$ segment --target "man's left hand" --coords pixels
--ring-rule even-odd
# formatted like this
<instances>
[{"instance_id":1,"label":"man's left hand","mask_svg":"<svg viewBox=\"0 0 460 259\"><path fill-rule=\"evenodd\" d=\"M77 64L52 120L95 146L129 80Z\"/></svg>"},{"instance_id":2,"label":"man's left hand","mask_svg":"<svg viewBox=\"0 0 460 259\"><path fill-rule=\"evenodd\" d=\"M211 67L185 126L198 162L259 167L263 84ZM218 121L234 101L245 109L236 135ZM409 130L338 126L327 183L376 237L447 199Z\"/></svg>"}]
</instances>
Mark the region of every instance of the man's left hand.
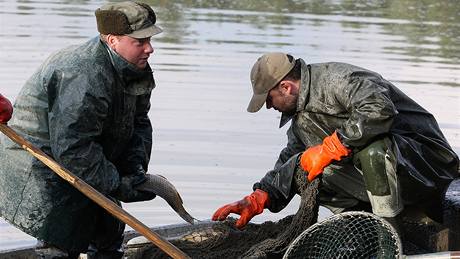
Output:
<instances>
[{"instance_id":1,"label":"man's left hand","mask_svg":"<svg viewBox=\"0 0 460 259\"><path fill-rule=\"evenodd\" d=\"M308 179L310 182L323 172L324 168L330 164L334 160L339 161L343 156L347 156L352 152L342 144L337 135L337 132L335 132L330 136L326 137L323 141L323 143L309 148L301 155L300 164L303 170L308 172Z\"/></svg>"}]
</instances>

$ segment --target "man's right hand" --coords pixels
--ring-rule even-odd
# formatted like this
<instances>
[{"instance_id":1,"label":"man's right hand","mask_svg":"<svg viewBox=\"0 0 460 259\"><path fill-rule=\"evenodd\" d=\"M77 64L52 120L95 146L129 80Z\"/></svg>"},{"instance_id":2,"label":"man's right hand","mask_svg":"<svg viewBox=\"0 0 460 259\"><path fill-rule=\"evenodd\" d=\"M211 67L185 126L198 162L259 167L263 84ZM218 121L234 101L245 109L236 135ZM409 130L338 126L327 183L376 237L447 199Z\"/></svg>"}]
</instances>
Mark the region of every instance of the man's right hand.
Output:
<instances>
[{"instance_id":1,"label":"man's right hand","mask_svg":"<svg viewBox=\"0 0 460 259\"><path fill-rule=\"evenodd\" d=\"M230 213L240 214L240 216L235 225L237 228L241 229L255 216L262 213L265 207L267 207L269 202L268 193L257 188L253 193L249 195L244 197L243 199L230 204L228 204L220 208L213 214L212 219L214 221L221 221L225 220Z\"/></svg>"},{"instance_id":2,"label":"man's right hand","mask_svg":"<svg viewBox=\"0 0 460 259\"><path fill-rule=\"evenodd\" d=\"M132 174L120 177L120 184L116 191L113 193L113 197L121 201L126 202L134 202L151 200L156 197L156 194L152 192L142 190L142 191L136 189L136 187L147 180L147 178L144 169L139 165L136 172Z\"/></svg>"},{"instance_id":3,"label":"man's right hand","mask_svg":"<svg viewBox=\"0 0 460 259\"><path fill-rule=\"evenodd\" d=\"M11 102L6 98L2 95L0 93L0 123L5 124L10 120L12 115L13 109Z\"/></svg>"}]
</instances>

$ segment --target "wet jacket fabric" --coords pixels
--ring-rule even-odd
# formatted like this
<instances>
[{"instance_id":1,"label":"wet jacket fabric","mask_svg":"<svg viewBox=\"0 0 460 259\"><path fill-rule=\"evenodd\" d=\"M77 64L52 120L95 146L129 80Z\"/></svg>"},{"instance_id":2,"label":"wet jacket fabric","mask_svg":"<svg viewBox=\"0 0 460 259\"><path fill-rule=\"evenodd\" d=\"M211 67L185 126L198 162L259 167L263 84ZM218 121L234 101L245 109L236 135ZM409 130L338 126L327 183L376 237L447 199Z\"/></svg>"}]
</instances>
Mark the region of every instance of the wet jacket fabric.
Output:
<instances>
[{"instance_id":1,"label":"wet jacket fabric","mask_svg":"<svg viewBox=\"0 0 460 259\"><path fill-rule=\"evenodd\" d=\"M147 113L150 107L150 94L155 85L150 66L141 71L118 55L97 37L85 43L59 51L48 58L26 83L19 94L14 105L14 114L8 125L22 136L49 155L74 174L99 191L108 196L118 188L121 176L131 174L139 164L147 169L152 143L152 128ZM94 223L99 216L94 213L96 205L40 162L3 135L0 142L0 216L25 232L39 239L68 250L85 251L91 238L95 236L96 227Z\"/></svg>"},{"instance_id":2,"label":"wet jacket fabric","mask_svg":"<svg viewBox=\"0 0 460 259\"><path fill-rule=\"evenodd\" d=\"M458 176L458 158L447 142L433 116L427 111L389 82L376 73L359 67L342 63L329 63L307 64L299 58L301 65L301 83L296 113L292 116L282 115L280 127L292 119L291 125L287 132L288 140L287 146L282 150L273 170L269 171L260 181L254 184L253 189L259 188L268 192L270 199L270 210L275 212L283 209L294 195L291 187L294 171L298 164L298 155L307 148L321 143L325 137L330 135L336 130L344 145L354 150L350 158L332 164L326 169L345 168L352 173L349 169L353 167L352 156L374 141L388 137L393 142L397 163L397 173L401 186L403 200L405 204L418 204L422 207L432 205L433 202L439 204L448 184Z\"/></svg>"}]
</instances>

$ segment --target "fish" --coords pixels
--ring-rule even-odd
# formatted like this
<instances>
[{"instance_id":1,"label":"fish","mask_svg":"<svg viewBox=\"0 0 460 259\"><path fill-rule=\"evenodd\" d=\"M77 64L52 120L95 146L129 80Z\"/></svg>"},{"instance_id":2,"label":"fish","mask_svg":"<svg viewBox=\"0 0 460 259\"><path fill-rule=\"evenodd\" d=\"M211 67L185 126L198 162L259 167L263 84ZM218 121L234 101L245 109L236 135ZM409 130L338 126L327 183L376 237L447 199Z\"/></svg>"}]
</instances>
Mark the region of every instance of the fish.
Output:
<instances>
[{"instance_id":1,"label":"fish","mask_svg":"<svg viewBox=\"0 0 460 259\"><path fill-rule=\"evenodd\" d=\"M193 225L200 221L193 217L187 212L183 206L183 201L179 193L171 182L168 181L165 177L161 175L151 174L147 174L147 180L136 187L137 190L142 191L154 192L157 195L164 199L180 217L189 223Z\"/></svg>"}]
</instances>

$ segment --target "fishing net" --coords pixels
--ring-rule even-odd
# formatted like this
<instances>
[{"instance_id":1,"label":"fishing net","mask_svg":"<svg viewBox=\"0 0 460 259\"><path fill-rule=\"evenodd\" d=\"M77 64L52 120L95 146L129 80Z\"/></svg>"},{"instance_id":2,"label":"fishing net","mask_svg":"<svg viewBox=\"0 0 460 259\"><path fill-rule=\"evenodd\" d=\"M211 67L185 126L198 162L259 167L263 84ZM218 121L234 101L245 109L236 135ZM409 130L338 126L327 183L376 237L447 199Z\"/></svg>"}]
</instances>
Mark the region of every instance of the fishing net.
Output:
<instances>
[{"instance_id":1,"label":"fishing net","mask_svg":"<svg viewBox=\"0 0 460 259\"><path fill-rule=\"evenodd\" d=\"M330 217L319 223L315 224L306 230L299 236L294 241L289 247L283 258L384 258L397 258L401 254L401 242L395 230L390 224L378 217L370 213L364 212L344 212Z\"/></svg>"},{"instance_id":2,"label":"fishing net","mask_svg":"<svg viewBox=\"0 0 460 259\"><path fill-rule=\"evenodd\" d=\"M174 236L169 241L192 258L282 258L283 254L287 258L396 258L401 254L401 244L396 232L387 222L370 213L360 212L347 212L335 215L317 224L319 202L318 204L317 196L321 182L318 178L311 183L305 178L305 173L299 170L295 174L292 188L302 197L299 208L295 215L288 216L276 222L268 221L262 224L248 224L242 231L234 228L235 218L228 218L225 222L206 223L201 227L197 225L195 230L178 235L165 234L165 236ZM161 250L150 243L126 249L125 257L129 259L170 258ZM419 254L425 252L414 244L404 241L404 255Z\"/></svg>"},{"instance_id":3,"label":"fishing net","mask_svg":"<svg viewBox=\"0 0 460 259\"><path fill-rule=\"evenodd\" d=\"M293 218L292 222L286 227L283 230L276 238L269 238L259 243L254 245L246 252L242 256L242 258L281 258L286 251L289 244L300 234L311 226L317 221L319 205L316 198L321 181L318 179L314 180L310 185L306 178L306 174L302 171L298 171L295 175L294 188L301 193L301 201L299 209Z\"/></svg>"},{"instance_id":4,"label":"fishing net","mask_svg":"<svg viewBox=\"0 0 460 259\"><path fill-rule=\"evenodd\" d=\"M235 220L231 218L224 222L215 224L209 229L194 232L177 239L171 240L172 245L173 244L192 258L281 258L285 252L289 244L301 233L317 221L318 211L319 206L316 199L320 182L319 178L308 185L304 172L299 171L294 175L293 187L301 196L301 200L299 208L295 215L286 217L277 222L266 222L262 224L248 224L243 231L234 228ZM148 245L137 249L133 251L128 250L125 256L130 259L145 258L169 258L163 251L152 245Z\"/></svg>"}]
</instances>

